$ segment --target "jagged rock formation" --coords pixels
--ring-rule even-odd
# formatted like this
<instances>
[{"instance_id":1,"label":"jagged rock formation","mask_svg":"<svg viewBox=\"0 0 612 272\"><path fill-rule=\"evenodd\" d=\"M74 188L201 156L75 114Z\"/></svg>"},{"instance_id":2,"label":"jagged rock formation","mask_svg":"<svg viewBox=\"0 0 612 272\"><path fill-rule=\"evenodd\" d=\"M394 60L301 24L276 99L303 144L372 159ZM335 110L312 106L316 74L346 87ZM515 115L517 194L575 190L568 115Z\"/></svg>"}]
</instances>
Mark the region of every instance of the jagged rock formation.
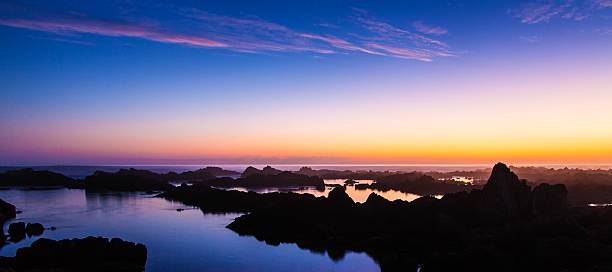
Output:
<instances>
[{"instance_id":1,"label":"jagged rock formation","mask_svg":"<svg viewBox=\"0 0 612 272\"><path fill-rule=\"evenodd\" d=\"M431 197L423 197L411 202L397 200L392 202L372 193L364 204L354 203L341 187L334 188L327 198L290 194L259 194L222 191L200 187L187 186L168 192L165 196L203 207L214 206L217 211L225 209L231 211L236 209L236 203L242 203L239 210L251 212L237 218L227 227L242 235L251 235L270 244L290 242L315 251L326 251L334 258L341 258L346 250L365 251L379 263L383 271L405 271L416 270L417 265L422 264L422 271L509 271L526 270L547 271L605 269L612 268L612 261L607 256L612 253L612 241L603 238L612 236L612 229L602 227L612 223L612 212L597 214L587 212L574 215L565 212L567 208L564 185L549 186L543 185L533 191L503 164L497 164L494 169L485 188L445 195L441 200Z\"/></svg>"},{"instance_id":2,"label":"jagged rock formation","mask_svg":"<svg viewBox=\"0 0 612 272\"><path fill-rule=\"evenodd\" d=\"M0 200L0 246L2 246L3 245L5 241L5 237L3 229L5 221L16 217L16 210L15 206L1 199Z\"/></svg>"},{"instance_id":3,"label":"jagged rock formation","mask_svg":"<svg viewBox=\"0 0 612 272\"><path fill-rule=\"evenodd\" d=\"M518 176L511 171L506 165L499 163L494 166L488 181L482 190L482 199L481 210L488 216L496 216L498 220L514 219L528 216L531 211L531 190L525 181L519 180Z\"/></svg>"},{"instance_id":4,"label":"jagged rock formation","mask_svg":"<svg viewBox=\"0 0 612 272\"><path fill-rule=\"evenodd\" d=\"M277 175L283 172L283 171L270 167L272 166L267 166L260 170L251 166L250 166L246 168L241 177L245 178L250 176L253 175Z\"/></svg>"},{"instance_id":5,"label":"jagged rock formation","mask_svg":"<svg viewBox=\"0 0 612 272\"><path fill-rule=\"evenodd\" d=\"M106 271L139 272L144 271L147 257L147 248L143 245L124 241L118 238L109 239L100 237L89 237L82 239L61 240L59 241L41 238L31 244L31 246L18 249L15 257L0 257L0 271Z\"/></svg>"}]
</instances>

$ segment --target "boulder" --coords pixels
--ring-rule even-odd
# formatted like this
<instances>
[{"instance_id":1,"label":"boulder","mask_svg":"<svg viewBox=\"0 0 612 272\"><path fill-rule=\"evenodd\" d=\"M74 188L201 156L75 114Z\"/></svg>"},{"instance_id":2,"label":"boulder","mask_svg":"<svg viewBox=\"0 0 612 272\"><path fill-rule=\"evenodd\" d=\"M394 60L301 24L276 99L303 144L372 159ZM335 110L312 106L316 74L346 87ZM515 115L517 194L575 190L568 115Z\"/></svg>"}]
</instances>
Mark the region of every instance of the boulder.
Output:
<instances>
[{"instance_id":1,"label":"boulder","mask_svg":"<svg viewBox=\"0 0 612 272\"><path fill-rule=\"evenodd\" d=\"M26 232L25 223L23 222L17 222L9 225L8 232L12 241L17 241L21 240L25 238Z\"/></svg>"},{"instance_id":2,"label":"boulder","mask_svg":"<svg viewBox=\"0 0 612 272\"><path fill-rule=\"evenodd\" d=\"M44 231L45 230L43 225L39 223L28 223L25 228L25 231L28 236L36 236L41 235Z\"/></svg>"},{"instance_id":3,"label":"boulder","mask_svg":"<svg viewBox=\"0 0 612 272\"><path fill-rule=\"evenodd\" d=\"M144 271L147 257L147 248L143 245L121 240L117 238L110 239L99 237L88 237L83 239L62 240L58 241L42 238L32 243L31 246L18 249L13 261L13 268L17 271L135 271Z\"/></svg>"},{"instance_id":4,"label":"boulder","mask_svg":"<svg viewBox=\"0 0 612 272\"><path fill-rule=\"evenodd\" d=\"M494 166L490 176L482 191L482 202L480 207L484 214L493 221L522 218L529 215L531 211L530 206L531 190L524 180L520 180L516 174L511 171L509 167L502 163L498 163Z\"/></svg>"},{"instance_id":5,"label":"boulder","mask_svg":"<svg viewBox=\"0 0 612 272\"><path fill-rule=\"evenodd\" d=\"M533 214L539 216L559 215L567 212L568 206L567 196L568 192L564 184L550 185L546 183L543 183L534 188L532 195L533 197L532 202L533 210Z\"/></svg>"},{"instance_id":6,"label":"boulder","mask_svg":"<svg viewBox=\"0 0 612 272\"><path fill-rule=\"evenodd\" d=\"M336 187L330 191L327 198L328 200L336 205L341 206L350 206L354 204L356 204L355 203L345 191L344 187Z\"/></svg>"},{"instance_id":7,"label":"boulder","mask_svg":"<svg viewBox=\"0 0 612 272\"><path fill-rule=\"evenodd\" d=\"M9 219L17 217L16 216L16 207L11 204L0 199L0 246L4 243L5 239L4 231L3 230L4 222Z\"/></svg>"}]
</instances>

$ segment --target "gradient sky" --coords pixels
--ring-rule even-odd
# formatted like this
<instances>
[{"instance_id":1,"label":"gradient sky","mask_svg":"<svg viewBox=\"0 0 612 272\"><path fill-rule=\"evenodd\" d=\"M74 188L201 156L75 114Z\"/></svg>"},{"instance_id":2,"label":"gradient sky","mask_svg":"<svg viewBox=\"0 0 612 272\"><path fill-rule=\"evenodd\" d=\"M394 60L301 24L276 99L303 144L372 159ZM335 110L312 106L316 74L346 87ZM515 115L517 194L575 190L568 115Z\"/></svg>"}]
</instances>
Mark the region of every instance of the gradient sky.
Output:
<instances>
[{"instance_id":1,"label":"gradient sky","mask_svg":"<svg viewBox=\"0 0 612 272\"><path fill-rule=\"evenodd\" d=\"M54 1L1 1L0 10L0 164L132 164L283 163L489 163L499 161L514 163L612 163L612 0L556 1L101 1Z\"/></svg>"}]
</instances>

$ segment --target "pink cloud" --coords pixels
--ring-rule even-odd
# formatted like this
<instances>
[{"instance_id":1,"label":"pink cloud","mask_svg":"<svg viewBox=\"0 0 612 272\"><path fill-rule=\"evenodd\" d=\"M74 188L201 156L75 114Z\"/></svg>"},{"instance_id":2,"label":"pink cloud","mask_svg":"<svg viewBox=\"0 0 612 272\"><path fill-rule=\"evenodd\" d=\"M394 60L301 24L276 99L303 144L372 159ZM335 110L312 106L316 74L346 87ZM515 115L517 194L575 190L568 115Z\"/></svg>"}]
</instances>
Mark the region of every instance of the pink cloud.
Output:
<instances>
[{"instance_id":1,"label":"pink cloud","mask_svg":"<svg viewBox=\"0 0 612 272\"><path fill-rule=\"evenodd\" d=\"M554 19L559 18L569 20L580 21L585 19L596 13L599 10L612 7L612 0L597 0L579 1L565 0L563 1L533 2L521 5L519 9L512 12L515 18L518 18L522 23L529 24L547 23Z\"/></svg>"},{"instance_id":2,"label":"pink cloud","mask_svg":"<svg viewBox=\"0 0 612 272\"><path fill-rule=\"evenodd\" d=\"M134 18L139 21L97 20L82 14L44 15L34 19L24 15L25 18L0 18L0 25L47 32L61 35L84 34L93 34L114 37L126 37L139 38L151 41L207 48L222 48L239 52L253 53L268 52L308 52L320 54L331 54L357 52L372 55L414 59L424 61L430 61L435 57L444 57L453 55L445 43L392 25L386 22L370 18L364 10L356 10L356 22L368 35L355 35L346 32L342 38L337 35L303 32L273 22L269 22L253 16L241 18L219 15L195 9L183 9L179 11L179 21L167 21L165 26L146 18ZM179 27L175 22L188 23L189 27ZM338 27L334 31L339 32L343 29ZM442 29L430 31L441 33Z\"/></svg>"},{"instance_id":3,"label":"pink cloud","mask_svg":"<svg viewBox=\"0 0 612 272\"><path fill-rule=\"evenodd\" d=\"M94 34L119 37L132 37L145 39L159 42L183 44L201 47L228 47L224 43L201 37L176 34L136 25L123 24L119 23L90 20L82 20L78 21L66 20L40 20L18 19L0 19L0 25L57 33L69 33L73 32Z\"/></svg>"},{"instance_id":4,"label":"pink cloud","mask_svg":"<svg viewBox=\"0 0 612 272\"><path fill-rule=\"evenodd\" d=\"M433 27L425 24L421 21L414 21L412 25L417 31L425 34L438 35L443 35L448 33L448 30L440 27Z\"/></svg>"}]
</instances>

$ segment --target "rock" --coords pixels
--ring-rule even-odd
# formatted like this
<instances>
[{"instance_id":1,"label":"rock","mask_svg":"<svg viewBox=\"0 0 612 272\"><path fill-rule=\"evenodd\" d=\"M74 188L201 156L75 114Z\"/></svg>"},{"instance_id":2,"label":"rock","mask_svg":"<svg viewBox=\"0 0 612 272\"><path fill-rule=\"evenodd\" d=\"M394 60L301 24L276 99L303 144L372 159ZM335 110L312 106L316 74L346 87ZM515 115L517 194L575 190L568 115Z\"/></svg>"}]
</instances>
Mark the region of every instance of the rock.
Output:
<instances>
[{"instance_id":1,"label":"rock","mask_svg":"<svg viewBox=\"0 0 612 272\"><path fill-rule=\"evenodd\" d=\"M566 213L568 208L567 196L568 192L565 185L561 184L551 185L544 183L534 188L532 194L533 198L532 202L533 208L533 213L538 216L543 215L557 215Z\"/></svg>"},{"instance_id":2,"label":"rock","mask_svg":"<svg viewBox=\"0 0 612 272\"><path fill-rule=\"evenodd\" d=\"M365 206L372 207L382 207L389 204L391 202L390 201L377 194L373 192L371 192L364 204Z\"/></svg>"},{"instance_id":3,"label":"rock","mask_svg":"<svg viewBox=\"0 0 612 272\"><path fill-rule=\"evenodd\" d=\"M1 247L4 243L5 239L6 239L4 233L4 222L8 220L16 217L16 210L15 206L1 199L0 200L0 245Z\"/></svg>"},{"instance_id":4,"label":"rock","mask_svg":"<svg viewBox=\"0 0 612 272\"><path fill-rule=\"evenodd\" d=\"M367 184L357 184L353 187L357 190L365 190L369 188L369 185Z\"/></svg>"},{"instance_id":5,"label":"rock","mask_svg":"<svg viewBox=\"0 0 612 272\"><path fill-rule=\"evenodd\" d=\"M330 191L327 198L328 200L336 205L343 206L349 206L355 204L355 203L345 191L344 187L336 187Z\"/></svg>"},{"instance_id":6,"label":"rock","mask_svg":"<svg viewBox=\"0 0 612 272\"><path fill-rule=\"evenodd\" d=\"M348 179L344 181L344 184L347 185L354 185L360 183L352 179Z\"/></svg>"},{"instance_id":7,"label":"rock","mask_svg":"<svg viewBox=\"0 0 612 272\"><path fill-rule=\"evenodd\" d=\"M384 191L391 190L401 191L402 192L423 195L434 195L451 193L472 190L470 189L478 188L477 186L467 185L461 182L442 181L434 179L433 177L416 172L411 173L402 173L385 176L378 178L375 182L368 186L368 188Z\"/></svg>"},{"instance_id":8,"label":"rock","mask_svg":"<svg viewBox=\"0 0 612 272\"><path fill-rule=\"evenodd\" d=\"M62 240L58 241L42 238L35 241L28 247L18 249L15 257L11 259L12 264L11 268L17 271L110 271L144 271L147 257L147 248L143 245L125 241L117 238L110 239L99 237L88 237L83 239Z\"/></svg>"},{"instance_id":9,"label":"rock","mask_svg":"<svg viewBox=\"0 0 612 272\"><path fill-rule=\"evenodd\" d=\"M388 201L373 192L363 204L353 202L341 186L333 188L326 198L304 194L280 193L260 194L249 192L224 191L202 186L182 186L162 195L189 205L199 206L204 211L214 206L214 210L239 211L244 213L226 227L241 235L251 235L269 244L296 243L298 247L327 253L334 259L341 258L342 252L351 251L365 252L379 264L382 271L414 271L419 264L423 271L609 271L612 266L612 227L612 207L588 208L564 213L566 190L562 186L542 185L533 190L504 164L498 164L494 168L487 183L483 189L447 194L440 200L430 196L421 197L411 202L398 200ZM416 184L431 184L431 178L415 176ZM397 183L404 183L403 177L395 176Z\"/></svg>"},{"instance_id":10,"label":"rock","mask_svg":"<svg viewBox=\"0 0 612 272\"><path fill-rule=\"evenodd\" d=\"M17 212L15 206L1 199L0 200L0 223L2 223L6 220L16 217Z\"/></svg>"},{"instance_id":11,"label":"rock","mask_svg":"<svg viewBox=\"0 0 612 272\"><path fill-rule=\"evenodd\" d=\"M525 181L519 180L518 176L511 171L504 163L498 163L494 166L490 176L482 191L482 204L481 208L485 215L489 217L493 220L501 220L521 218L529 215L531 211L530 206L530 188Z\"/></svg>"},{"instance_id":12,"label":"rock","mask_svg":"<svg viewBox=\"0 0 612 272\"><path fill-rule=\"evenodd\" d=\"M25 231L28 236L36 236L41 235L44 231L45 229L43 225L39 223L28 223L25 228Z\"/></svg>"},{"instance_id":13,"label":"rock","mask_svg":"<svg viewBox=\"0 0 612 272\"><path fill-rule=\"evenodd\" d=\"M25 223L23 222L15 222L17 223L12 223L9 225L8 232L10 236L11 241L19 241L25 238L26 234Z\"/></svg>"},{"instance_id":14,"label":"rock","mask_svg":"<svg viewBox=\"0 0 612 272\"><path fill-rule=\"evenodd\" d=\"M246 178L244 177L248 177L252 175L277 175L284 171L282 171L278 169L272 168L271 166L267 166L260 170L251 166L248 166L242 174L241 177Z\"/></svg>"},{"instance_id":15,"label":"rock","mask_svg":"<svg viewBox=\"0 0 612 272\"><path fill-rule=\"evenodd\" d=\"M150 171L130 168L131 169L122 169L115 173L97 171L92 175L86 177L84 181L85 189L89 191L153 191L157 190L164 191L174 188L166 180L164 176Z\"/></svg>"},{"instance_id":16,"label":"rock","mask_svg":"<svg viewBox=\"0 0 612 272\"><path fill-rule=\"evenodd\" d=\"M31 168L25 168L23 169L7 171L4 173L0 173L0 186L24 186L28 187L35 186L46 186L76 188L81 186L83 184L61 174L48 171L36 171Z\"/></svg>"}]
</instances>

